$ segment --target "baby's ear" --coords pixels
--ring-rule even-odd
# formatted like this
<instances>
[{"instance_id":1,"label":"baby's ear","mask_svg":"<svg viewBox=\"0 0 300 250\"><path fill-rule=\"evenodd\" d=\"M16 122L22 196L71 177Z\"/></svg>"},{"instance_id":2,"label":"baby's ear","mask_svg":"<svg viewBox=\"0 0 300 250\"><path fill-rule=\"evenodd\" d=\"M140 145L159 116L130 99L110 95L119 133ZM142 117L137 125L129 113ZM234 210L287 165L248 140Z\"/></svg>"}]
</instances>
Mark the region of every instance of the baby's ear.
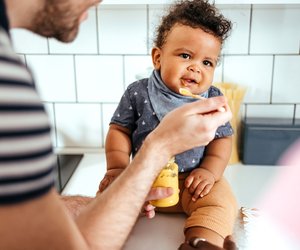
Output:
<instances>
[{"instance_id":1,"label":"baby's ear","mask_svg":"<svg viewBox=\"0 0 300 250\"><path fill-rule=\"evenodd\" d=\"M152 53L151 51L153 65L156 70L159 70L161 66L160 60L161 58L161 49L157 47L153 47L152 49Z\"/></svg>"}]
</instances>

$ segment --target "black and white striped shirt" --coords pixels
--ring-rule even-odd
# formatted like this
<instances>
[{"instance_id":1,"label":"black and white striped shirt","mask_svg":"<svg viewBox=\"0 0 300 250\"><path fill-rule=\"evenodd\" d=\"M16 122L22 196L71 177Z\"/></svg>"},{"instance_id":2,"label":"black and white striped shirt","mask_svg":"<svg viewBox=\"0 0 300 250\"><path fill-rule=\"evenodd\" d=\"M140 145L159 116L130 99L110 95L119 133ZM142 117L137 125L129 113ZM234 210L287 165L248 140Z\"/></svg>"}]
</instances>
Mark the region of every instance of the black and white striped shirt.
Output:
<instances>
[{"instance_id":1,"label":"black and white striped shirt","mask_svg":"<svg viewBox=\"0 0 300 250\"><path fill-rule=\"evenodd\" d=\"M0 25L0 204L19 202L39 196L47 192L53 186L54 180L53 169L55 161L51 142L49 121L42 103L35 89L31 73L29 71L14 52L8 34Z\"/></svg>"}]
</instances>

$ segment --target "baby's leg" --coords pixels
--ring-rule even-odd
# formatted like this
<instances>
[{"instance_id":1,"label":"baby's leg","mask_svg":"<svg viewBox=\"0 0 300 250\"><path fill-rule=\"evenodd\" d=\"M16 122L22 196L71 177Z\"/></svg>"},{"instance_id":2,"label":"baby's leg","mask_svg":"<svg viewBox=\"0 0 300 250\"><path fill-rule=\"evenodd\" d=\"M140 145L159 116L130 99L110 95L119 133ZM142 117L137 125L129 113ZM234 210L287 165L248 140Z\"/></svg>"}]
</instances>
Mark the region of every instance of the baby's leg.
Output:
<instances>
[{"instance_id":1,"label":"baby's leg","mask_svg":"<svg viewBox=\"0 0 300 250\"><path fill-rule=\"evenodd\" d=\"M185 228L185 236L186 240L196 237L203 238L212 243L221 247L226 236L232 234L233 227L237 214L237 203L233 194L231 188L226 180L223 178L216 183L215 183L209 194L199 199L195 202L191 201L192 196L187 189L184 189L182 195L182 207L185 213L189 216L186 221Z\"/></svg>"}]
</instances>

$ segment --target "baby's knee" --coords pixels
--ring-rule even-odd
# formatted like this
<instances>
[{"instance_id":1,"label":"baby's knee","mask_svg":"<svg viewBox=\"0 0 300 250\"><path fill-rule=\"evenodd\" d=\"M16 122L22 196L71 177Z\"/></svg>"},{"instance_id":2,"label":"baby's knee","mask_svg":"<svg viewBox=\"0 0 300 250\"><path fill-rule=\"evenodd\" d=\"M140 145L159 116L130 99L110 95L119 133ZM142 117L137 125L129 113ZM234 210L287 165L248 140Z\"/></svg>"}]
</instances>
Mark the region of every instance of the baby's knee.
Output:
<instances>
[{"instance_id":1,"label":"baby's knee","mask_svg":"<svg viewBox=\"0 0 300 250\"><path fill-rule=\"evenodd\" d=\"M201 198L194 202L191 199L192 196L186 192L183 193L182 206L185 213L189 216L186 222L185 229L192 227L202 227L213 231L224 237L232 233L233 229L234 223L237 217L238 209L237 203L234 195L229 185L225 179L221 179L221 181L215 184L213 188L209 194L205 197Z\"/></svg>"},{"instance_id":2,"label":"baby's knee","mask_svg":"<svg viewBox=\"0 0 300 250\"><path fill-rule=\"evenodd\" d=\"M231 218L235 218L238 211L238 207L236 199L232 190L230 186L226 180L223 177L219 182L215 183L209 194L201 198L199 198L194 202L192 200L192 196L187 189L184 190L182 196L182 207L185 213L189 216L197 210L200 209L204 210L208 209L210 211L215 210L219 213Z\"/></svg>"}]
</instances>

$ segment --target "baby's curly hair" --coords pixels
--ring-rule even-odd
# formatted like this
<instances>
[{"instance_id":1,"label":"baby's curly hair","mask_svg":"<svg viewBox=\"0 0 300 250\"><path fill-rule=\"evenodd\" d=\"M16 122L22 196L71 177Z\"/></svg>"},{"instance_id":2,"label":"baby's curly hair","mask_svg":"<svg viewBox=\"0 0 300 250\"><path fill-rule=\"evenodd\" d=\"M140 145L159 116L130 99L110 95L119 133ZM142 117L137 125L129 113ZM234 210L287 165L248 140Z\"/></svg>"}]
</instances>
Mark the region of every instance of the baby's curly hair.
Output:
<instances>
[{"instance_id":1,"label":"baby's curly hair","mask_svg":"<svg viewBox=\"0 0 300 250\"><path fill-rule=\"evenodd\" d=\"M175 24L180 24L189 26L193 28L200 28L204 31L211 34L220 40L221 44L223 44L224 40L229 36L229 32L232 28L232 24L230 20L226 19L218 10L215 6L209 3L208 0L179 0L170 6L168 14L162 17L161 25L156 29L156 37L154 40L154 45L159 48L162 48L170 31Z\"/></svg>"}]
</instances>

